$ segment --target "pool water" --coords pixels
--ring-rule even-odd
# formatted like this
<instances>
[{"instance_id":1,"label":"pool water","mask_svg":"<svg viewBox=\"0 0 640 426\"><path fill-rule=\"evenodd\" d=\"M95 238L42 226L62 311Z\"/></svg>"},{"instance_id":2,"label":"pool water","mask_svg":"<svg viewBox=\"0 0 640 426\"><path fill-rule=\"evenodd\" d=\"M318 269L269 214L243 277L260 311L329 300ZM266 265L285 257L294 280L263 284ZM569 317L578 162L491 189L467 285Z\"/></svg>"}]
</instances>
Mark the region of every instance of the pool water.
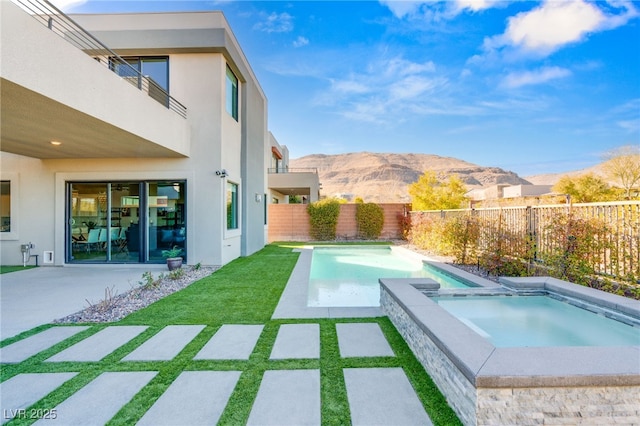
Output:
<instances>
[{"instance_id":1,"label":"pool water","mask_svg":"<svg viewBox=\"0 0 640 426\"><path fill-rule=\"evenodd\" d=\"M400 256L388 247L384 246L377 247L317 247L313 249L308 295L308 307L362 307L379 306L379 298L380 294L378 278L409 278L413 277L430 278L442 281L440 287L455 288L468 287L464 283L440 277L436 277L433 272L424 267L421 261Z\"/></svg>"},{"instance_id":2,"label":"pool water","mask_svg":"<svg viewBox=\"0 0 640 426\"><path fill-rule=\"evenodd\" d=\"M497 347L585 346L617 346L640 345L640 329L555 299L547 296L439 296L431 299Z\"/></svg>"}]
</instances>

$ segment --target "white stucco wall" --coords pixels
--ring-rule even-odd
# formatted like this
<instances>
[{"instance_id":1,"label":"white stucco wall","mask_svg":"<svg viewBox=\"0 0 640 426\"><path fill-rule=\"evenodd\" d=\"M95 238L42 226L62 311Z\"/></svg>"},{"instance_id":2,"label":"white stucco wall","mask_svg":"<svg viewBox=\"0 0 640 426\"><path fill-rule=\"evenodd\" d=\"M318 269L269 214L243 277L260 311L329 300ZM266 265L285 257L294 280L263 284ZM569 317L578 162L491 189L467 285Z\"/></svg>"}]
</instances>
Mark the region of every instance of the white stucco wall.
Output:
<instances>
[{"instance_id":1,"label":"white stucco wall","mask_svg":"<svg viewBox=\"0 0 640 426\"><path fill-rule=\"evenodd\" d=\"M191 14L118 15L75 17L86 30L99 29L101 41L110 46L110 39L121 54L130 55L169 55L170 93L186 106L189 138L186 158L87 159L43 160L0 152L0 167L2 178L16 184L19 197L15 202L17 213L11 235L0 235L2 264L21 264L19 244L29 242L37 244L33 254L54 250L56 266L64 264L65 236L65 181L167 180L187 180L187 248L189 263L201 263L205 265L222 265L242 255L251 253L264 246L265 240L263 209L246 205L248 200L266 191L266 169L262 168L267 142L267 100L220 13ZM225 75L228 62L240 80L240 121L236 122L225 110ZM237 183L241 190L239 201L241 212L239 230L226 230L226 180ZM192 38L185 30L171 33L171 29L206 29L215 26L212 39ZM69 57L70 67L76 61L84 61L88 56L78 51ZM215 172L224 168L229 176L222 180ZM87 100L83 98L81 102L100 103L100 95ZM68 58L64 55L57 59L63 62ZM21 37L18 27L15 37ZM158 123L159 129L166 123ZM148 28L148 33L139 31ZM67 85L66 91L74 87ZM221 38L225 44L219 45Z\"/></svg>"}]
</instances>

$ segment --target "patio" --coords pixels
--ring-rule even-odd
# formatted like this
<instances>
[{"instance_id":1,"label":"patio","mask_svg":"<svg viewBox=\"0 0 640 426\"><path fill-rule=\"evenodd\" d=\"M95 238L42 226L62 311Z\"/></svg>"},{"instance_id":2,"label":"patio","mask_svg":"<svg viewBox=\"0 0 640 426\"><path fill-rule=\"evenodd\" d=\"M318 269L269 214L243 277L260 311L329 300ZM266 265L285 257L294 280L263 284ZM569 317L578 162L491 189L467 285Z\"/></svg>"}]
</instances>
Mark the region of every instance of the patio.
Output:
<instances>
[{"instance_id":1,"label":"patio","mask_svg":"<svg viewBox=\"0 0 640 426\"><path fill-rule=\"evenodd\" d=\"M389 320L385 317L278 319L272 317L299 257L290 247L271 245L255 255L237 260L183 290L129 316L117 323L86 325L61 339L37 337L78 326L42 326L3 341L1 350L4 423L14 417L11 424L31 423L25 416L50 417L54 413L59 420L84 422L89 414L98 423L124 424L141 423L158 424L160 418L168 423L211 424L370 424L374 421L390 424L447 424L458 423L457 418ZM19 402L4 399L9 395L17 395L10 389L25 389L26 394ZM220 394L212 394L208 387L214 381ZM217 400L218 404L205 404L199 397ZM29 342L39 340L36 349L28 350ZM123 391L113 392L111 386L121 386ZM21 357L10 354L21 347ZM42 385L24 387L25 382Z\"/></svg>"}]
</instances>

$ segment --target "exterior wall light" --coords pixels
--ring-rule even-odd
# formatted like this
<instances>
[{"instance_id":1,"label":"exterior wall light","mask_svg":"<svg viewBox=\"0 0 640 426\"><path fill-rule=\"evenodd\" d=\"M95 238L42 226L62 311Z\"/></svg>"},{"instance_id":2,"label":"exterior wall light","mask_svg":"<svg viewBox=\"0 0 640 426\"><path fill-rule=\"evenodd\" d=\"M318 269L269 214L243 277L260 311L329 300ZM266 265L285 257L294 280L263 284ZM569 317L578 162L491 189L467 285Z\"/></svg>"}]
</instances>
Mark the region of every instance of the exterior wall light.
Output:
<instances>
[{"instance_id":1,"label":"exterior wall light","mask_svg":"<svg viewBox=\"0 0 640 426\"><path fill-rule=\"evenodd\" d=\"M217 176L221 177L219 178L224 178L228 175L226 170L224 169L220 169L222 170L218 170L215 172Z\"/></svg>"}]
</instances>

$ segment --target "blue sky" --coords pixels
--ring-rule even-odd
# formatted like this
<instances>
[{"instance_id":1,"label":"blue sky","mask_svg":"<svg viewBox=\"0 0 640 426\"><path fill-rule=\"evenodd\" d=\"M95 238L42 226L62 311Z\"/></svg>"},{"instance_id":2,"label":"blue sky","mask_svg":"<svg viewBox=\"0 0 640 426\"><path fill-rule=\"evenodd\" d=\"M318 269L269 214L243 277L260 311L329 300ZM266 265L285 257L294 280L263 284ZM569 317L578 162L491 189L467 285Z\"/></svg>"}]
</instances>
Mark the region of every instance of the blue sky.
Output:
<instances>
[{"instance_id":1,"label":"blue sky","mask_svg":"<svg viewBox=\"0 0 640 426\"><path fill-rule=\"evenodd\" d=\"M269 101L269 128L281 144L288 145L292 159L315 153L334 154L360 151L434 154L458 158L484 166L497 166L525 176L582 169L601 162L603 154L622 145L640 145L640 1L499 1L485 0L417 1L95 1L53 0L67 13L223 10Z\"/></svg>"}]
</instances>

